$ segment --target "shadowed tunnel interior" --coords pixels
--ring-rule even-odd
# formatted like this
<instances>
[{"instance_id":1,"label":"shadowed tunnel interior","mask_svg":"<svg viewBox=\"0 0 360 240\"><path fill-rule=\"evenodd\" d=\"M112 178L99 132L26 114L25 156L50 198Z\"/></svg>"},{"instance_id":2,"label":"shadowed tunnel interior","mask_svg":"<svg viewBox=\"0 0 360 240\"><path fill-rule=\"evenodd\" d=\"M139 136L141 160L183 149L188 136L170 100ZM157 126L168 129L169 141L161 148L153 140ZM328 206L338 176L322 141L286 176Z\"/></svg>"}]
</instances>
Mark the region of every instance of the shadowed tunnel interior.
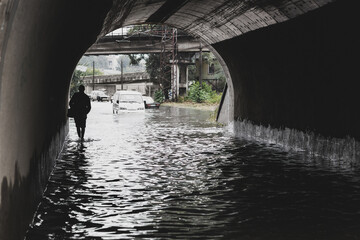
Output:
<instances>
[{"instance_id":1,"label":"shadowed tunnel interior","mask_svg":"<svg viewBox=\"0 0 360 240\"><path fill-rule=\"evenodd\" d=\"M0 2L0 157L1 200L0 205L0 239L21 239L31 219L55 160L67 133L67 120L66 115L69 85L72 73L81 56L97 39L111 31L123 26L146 23L163 23L181 29L198 38L215 51L228 76L226 100L220 114L220 121L247 120L257 125L294 129L306 132L310 131L323 136L341 138L351 137L358 141L360 137L358 106L359 101L356 59L359 53L359 38L356 32L357 13L354 1L309 0L258 0L244 1L230 0L226 1L190 0L169 1L159 0L136 1L126 0L82 0L70 2L65 1L27 0L6 0Z\"/></svg>"}]
</instances>

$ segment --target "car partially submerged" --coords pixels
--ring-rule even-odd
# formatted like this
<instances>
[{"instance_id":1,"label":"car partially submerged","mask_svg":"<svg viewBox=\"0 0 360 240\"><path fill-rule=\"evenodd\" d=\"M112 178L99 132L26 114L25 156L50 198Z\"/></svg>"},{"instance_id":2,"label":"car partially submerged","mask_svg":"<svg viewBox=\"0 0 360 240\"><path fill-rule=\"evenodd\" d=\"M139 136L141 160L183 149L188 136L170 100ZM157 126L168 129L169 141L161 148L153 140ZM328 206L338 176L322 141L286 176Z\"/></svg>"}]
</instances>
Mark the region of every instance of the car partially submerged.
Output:
<instances>
[{"instance_id":1,"label":"car partially submerged","mask_svg":"<svg viewBox=\"0 0 360 240\"><path fill-rule=\"evenodd\" d=\"M145 112L144 101L141 93L136 91L116 91L112 98L113 104L113 113L119 113L140 112Z\"/></svg>"},{"instance_id":2,"label":"car partially submerged","mask_svg":"<svg viewBox=\"0 0 360 240\"><path fill-rule=\"evenodd\" d=\"M90 96L91 100L96 101L109 101L110 99L111 98L107 95L106 95L104 91L100 90L93 90L90 94Z\"/></svg>"},{"instance_id":3,"label":"car partially submerged","mask_svg":"<svg viewBox=\"0 0 360 240\"><path fill-rule=\"evenodd\" d=\"M155 101L154 100L152 97L148 96L143 96L144 103L145 109L158 108L160 107L160 103Z\"/></svg>"}]
</instances>

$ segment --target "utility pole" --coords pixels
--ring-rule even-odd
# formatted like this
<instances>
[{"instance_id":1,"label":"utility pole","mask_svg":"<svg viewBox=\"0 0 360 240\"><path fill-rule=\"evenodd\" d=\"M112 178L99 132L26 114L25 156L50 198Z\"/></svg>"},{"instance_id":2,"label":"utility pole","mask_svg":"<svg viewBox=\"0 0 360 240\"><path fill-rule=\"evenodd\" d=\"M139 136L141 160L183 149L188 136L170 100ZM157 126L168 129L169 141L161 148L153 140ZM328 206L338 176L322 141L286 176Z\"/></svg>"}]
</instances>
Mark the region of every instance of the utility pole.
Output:
<instances>
[{"instance_id":1,"label":"utility pole","mask_svg":"<svg viewBox=\"0 0 360 240\"><path fill-rule=\"evenodd\" d=\"M173 100L177 101L179 89L178 82L178 70L177 51L177 29L173 28L172 33L172 56L172 74L173 96Z\"/></svg>"},{"instance_id":2,"label":"utility pole","mask_svg":"<svg viewBox=\"0 0 360 240\"><path fill-rule=\"evenodd\" d=\"M93 60L93 70L92 83L92 87L94 91L95 89L95 83L94 79L95 71L95 64Z\"/></svg>"},{"instance_id":3,"label":"utility pole","mask_svg":"<svg viewBox=\"0 0 360 240\"><path fill-rule=\"evenodd\" d=\"M202 46L200 42L200 50L199 63L200 67L199 65L199 80L200 88L202 88L202 66L203 68L202 63Z\"/></svg>"},{"instance_id":4,"label":"utility pole","mask_svg":"<svg viewBox=\"0 0 360 240\"><path fill-rule=\"evenodd\" d=\"M121 90L123 90L123 61L121 57L120 61L121 75Z\"/></svg>"}]
</instances>

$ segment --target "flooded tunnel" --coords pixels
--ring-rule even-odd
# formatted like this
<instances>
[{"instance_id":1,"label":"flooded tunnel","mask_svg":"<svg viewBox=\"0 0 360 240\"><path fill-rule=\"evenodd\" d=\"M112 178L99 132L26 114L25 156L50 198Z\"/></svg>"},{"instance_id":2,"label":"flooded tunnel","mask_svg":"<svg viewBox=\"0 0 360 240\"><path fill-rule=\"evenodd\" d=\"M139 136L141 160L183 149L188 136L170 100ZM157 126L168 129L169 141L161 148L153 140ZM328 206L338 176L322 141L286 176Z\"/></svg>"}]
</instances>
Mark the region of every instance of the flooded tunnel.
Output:
<instances>
[{"instance_id":1,"label":"flooded tunnel","mask_svg":"<svg viewBox=\"0 0 360 240\"><path fill-rule=\"evenodd\" d=\"M356 32L357 13L354 1L341 0L293 0L207 1L183 0L175 1L85 0L72 2L36 0L6 0L0 2L0 163L1 190L0 195L0 239L22 239L39 202L54 164L56 157L60 152L68 132L68 121L66 116L70 80L75 66L86 50L102 36L123 26L147 23L163 23L183 30L202 41L214 51L220 60L227 75L227 90L220 114L219 120L226 123L237 121L239 125L263 126L267 129L290 129L294 131L326 138L345 139L352 146L350 150L354 159L358 161L357 145L360 135L358 106L359 101L356 58L359 52L359 38ZM310 141L304 136L304 146Z\"/></svg>"}]
</instances>

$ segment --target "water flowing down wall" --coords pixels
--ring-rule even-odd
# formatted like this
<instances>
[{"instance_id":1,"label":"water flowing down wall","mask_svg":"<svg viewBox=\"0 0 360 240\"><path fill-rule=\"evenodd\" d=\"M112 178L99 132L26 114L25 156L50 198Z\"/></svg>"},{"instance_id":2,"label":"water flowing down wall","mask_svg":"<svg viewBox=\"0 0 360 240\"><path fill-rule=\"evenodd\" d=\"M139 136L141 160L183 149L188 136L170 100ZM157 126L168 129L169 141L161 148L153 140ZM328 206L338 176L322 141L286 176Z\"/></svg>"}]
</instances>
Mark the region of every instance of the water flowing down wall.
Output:
<instances>
[{"instance_id":1,"label":"water flowing down wall","mask_svg":"<svg viewBox=\"0 0 360 240\"><path fill-rule=\"evenodd\" d=\"M284 128L280 129L269 126L256 125L247 120L241 121L235 121L229 124L228 129L237 137L279 146L288 151L295 151L302 152L310 156L326 158L330 159L334 165L352 166L358 164L358 160L360 159L360 142L348 136L347 138L337 138L327 137L311 132L305 132L294 129Z\"/></svg>"}]
</instances>

